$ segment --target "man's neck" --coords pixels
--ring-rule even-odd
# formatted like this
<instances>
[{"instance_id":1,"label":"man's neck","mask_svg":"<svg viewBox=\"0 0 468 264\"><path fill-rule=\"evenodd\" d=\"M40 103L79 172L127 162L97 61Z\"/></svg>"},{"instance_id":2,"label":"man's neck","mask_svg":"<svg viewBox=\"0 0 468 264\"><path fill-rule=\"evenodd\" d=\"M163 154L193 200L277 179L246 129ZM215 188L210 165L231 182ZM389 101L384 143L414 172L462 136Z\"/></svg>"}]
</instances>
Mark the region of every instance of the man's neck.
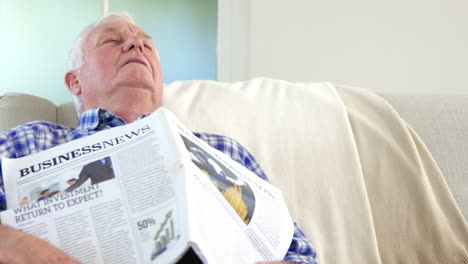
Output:
<instances>
[{"instance_id":1,"label":"man's neck","mask_svg":"<svg viewBox=\"0 0 468 264\"><path fill-rule=\"evenodd\" d=\"M136 120L142 115L151 113L156 110L140 111L142 110L132 110L134 109L130 110L118 111L119 110L112 111L113 113L123 119L126 123L130 123Z\"/></svg>"},{"instance_id":2,"label":"man's neck","mask_svg":"<svg viewBox=\"0 0 468 264\"><path fill-rule=\"evenodd\" d=\"M142 115L151 113L161 106L160 100L158 101L152 100L153 98L141 94L135 93L136 94L118 95L121 96L127 96L125 100L121 98L113 98L109 100L97 102L95 104L84 106L84 110L95 108L97 107L111 111L114 114L123 119L126 123L130 123L138 119Z\"/></svg>"}]
</instances>

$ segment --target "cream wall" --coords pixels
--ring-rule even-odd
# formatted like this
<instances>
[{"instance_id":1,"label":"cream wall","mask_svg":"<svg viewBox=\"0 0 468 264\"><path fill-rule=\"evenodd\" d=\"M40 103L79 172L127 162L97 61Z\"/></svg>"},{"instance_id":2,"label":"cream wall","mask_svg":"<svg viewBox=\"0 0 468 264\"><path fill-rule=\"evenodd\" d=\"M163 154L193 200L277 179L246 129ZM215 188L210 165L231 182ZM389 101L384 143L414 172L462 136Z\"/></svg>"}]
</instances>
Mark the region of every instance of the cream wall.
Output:
<instances>
[{"instance_id":1,"label":"cream wall","mask_svg":"<svg viewBox=\"0 0 468 264\"><path fill-rule=\"evenodd\" d=\"M227 15L220 3L219 32L226 28L231 33L228 37L219 34L218 65L219 79L227 81L244 79L260 76L265 76L295 81L330 81L334 83L365 87L376 91L417 93L421 92L438 93L468 93L468 1L444 0L343 1L337 0L318 1L314 0L257 0L253 1L239 0L229 4L232 11ZM237 46L227 47L226 42L237 43Z\"/></svg>"}]
</instances>

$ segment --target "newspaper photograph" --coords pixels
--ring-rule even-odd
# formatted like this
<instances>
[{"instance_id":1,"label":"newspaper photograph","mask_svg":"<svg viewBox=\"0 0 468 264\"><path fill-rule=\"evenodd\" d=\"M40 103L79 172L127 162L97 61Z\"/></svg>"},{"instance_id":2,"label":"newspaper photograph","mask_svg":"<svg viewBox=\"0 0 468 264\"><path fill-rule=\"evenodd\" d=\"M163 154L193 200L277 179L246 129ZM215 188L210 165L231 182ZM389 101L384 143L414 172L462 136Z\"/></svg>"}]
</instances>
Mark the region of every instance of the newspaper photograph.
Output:
<instances>
[{"instance_id":1,"label":"newspaper photograph","mask_svg":"<svg viewBox=\"0 0 468 264\"><path fill-rule=\"evenodd\" d=\"M85 187L91 184L96 184L114 178L114 172L112 168L112 163L109 156L90 162L83 166L79 165L71 168L68 168L59 173L50 175L32 184L18 188L18 194L19 202L17 206L22 206L31 203L36 202L64 193L68 193L80 187Z\"/></svg>"},{"instance_id":2,"label":"newspaper photograph","mask_svg":"<svg viewBox=\"0 0 468 264\"><path fill-rule=\"evenodd\" d=\"M197 166L199 170L207 176L216 188L230 204L242 220L248 225L254 213L255 203L255 197L253 192L249 185L236 176L220 162L215 159L202 148L188 140L185 136L181 135L185 146L190 153L192 162Z\"/></svg>"},{"instance_id":3,"label":"newspaper photograph","mask_svg":"<svg viewBox=\"0 0 468 264\"><path fill-rule=\"evenodd\" d=\"M8 210L0 213L1 223L37 236L47 241L84 263L176 263L188 250L196 253L196 257L204 263L251 263L264 260L282 260L288 248L293 234L293 224L280 191L239 164L195 136L176 119L174 115L163 107L150 115L127 125L109 129L20 159L2 159L2 165Z\"/></svg>"},{"instance_id":4,"label":"newspaper photograph","mask_svg":"<svg viewBox=\"0 0 468 264\"><path fill-rule=\"evenodd\" d=\"M261 260L281 260L289 247L294 231L294 226L281 191L277 188L257 176L252 172L219 151L210 147L207 143L196 137L179 121L180 134L192 162L201 179L207 179L210 184L204 190L211 189L212 197L217 198L220 204L224 205L224 210L231 214L231 218L245 235L251 246L255 248ZM203 195L199 193L189 197L194 197Z\"/></svg>"}]
</instances>

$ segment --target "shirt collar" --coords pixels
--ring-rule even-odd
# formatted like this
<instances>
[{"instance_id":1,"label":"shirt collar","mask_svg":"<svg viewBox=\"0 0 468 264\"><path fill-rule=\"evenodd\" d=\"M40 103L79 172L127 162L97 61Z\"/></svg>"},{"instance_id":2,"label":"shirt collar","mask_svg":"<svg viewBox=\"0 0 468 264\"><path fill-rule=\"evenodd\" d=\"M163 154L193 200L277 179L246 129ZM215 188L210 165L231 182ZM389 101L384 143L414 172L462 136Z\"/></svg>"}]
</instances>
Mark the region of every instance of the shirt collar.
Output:
<instances>
[{"instance_id":1,"label":"shirt collar","mask_svg":"<svg viewBox=\"0 0 468 264\"><path fill-rule=\"evenodd\" d=\"M82 130L98 130L102 129L106 127L115 127L127 124L124 120L108 110L100 108L94 108L86 111L82 113L78 124L77 129ZM146 117L148 115L141 115L138 119Z\"/></svg>"}]
</instances>

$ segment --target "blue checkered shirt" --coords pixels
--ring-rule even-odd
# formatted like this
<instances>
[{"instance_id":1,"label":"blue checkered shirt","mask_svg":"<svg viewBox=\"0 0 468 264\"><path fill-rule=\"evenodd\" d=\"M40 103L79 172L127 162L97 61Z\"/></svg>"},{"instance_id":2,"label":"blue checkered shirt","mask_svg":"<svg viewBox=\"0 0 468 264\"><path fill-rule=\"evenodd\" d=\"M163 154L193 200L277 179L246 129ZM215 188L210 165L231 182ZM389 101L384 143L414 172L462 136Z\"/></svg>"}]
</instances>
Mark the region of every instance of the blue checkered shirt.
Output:
<instances>
[{"instance_id":1,"label":"blue checkered shirt","mask_svg":"<svg viewBox=\"0 0 468 264\"><path fill-rule=\"evenodd\" d=\"M54 124L43 121L36 121L24 124L8 131L0 135L0 156L11 158L17 158L29 155L64 143L73 140L90 135L102 130L126 124L125 121L107 110L97 108L86 111L82 114L78 126L74 129L62 125ZM253 172L261 178L267 180L266 176L253 156L244 148L238 143L232 139L224 136L202 133L193 133L198 137L206 142L211 146L230 156L234 160L238 162ZM295 232L289 249L284 260L302 263L317 263L316 257L316 253L312 246L296 223L295 221ZM0 160L0 211L6 209L6 199L4 193L3 179L1 172L1 158Z\"/></svg>"}]
</instances>

